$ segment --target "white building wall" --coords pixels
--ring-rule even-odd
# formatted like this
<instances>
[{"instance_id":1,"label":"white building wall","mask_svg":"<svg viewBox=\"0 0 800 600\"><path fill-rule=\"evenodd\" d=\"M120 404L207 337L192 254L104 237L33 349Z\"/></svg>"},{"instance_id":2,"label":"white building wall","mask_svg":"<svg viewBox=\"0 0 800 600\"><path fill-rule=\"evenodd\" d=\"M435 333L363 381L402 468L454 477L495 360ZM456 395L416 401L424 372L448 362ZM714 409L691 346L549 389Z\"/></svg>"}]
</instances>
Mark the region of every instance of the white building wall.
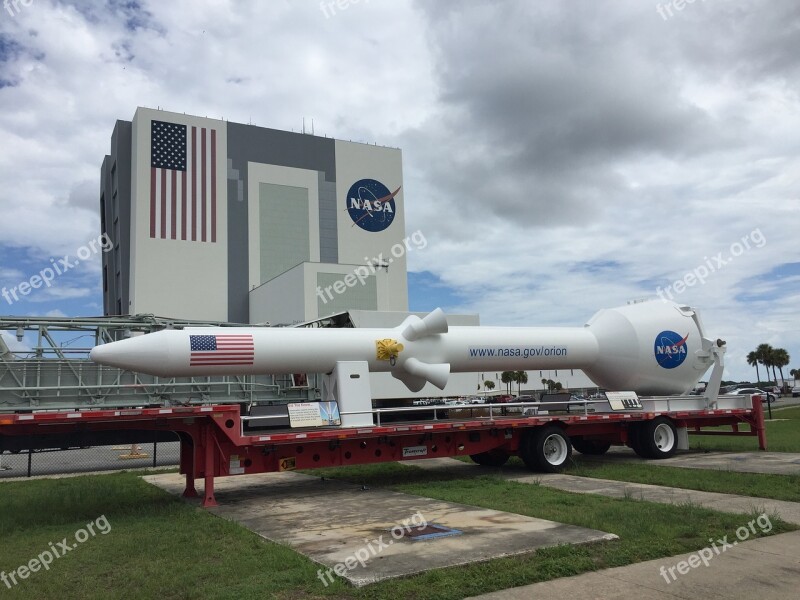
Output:
<instances>
[{"instance_id":1,"label":"white building wall","mask_svg":"<svg viewBox=\"0 0 800 600\"><path fill-rule=\"evenodd\" d=\"M250 319L251 324L269 323L273 325L292 324L305 322L307 304L304 291L306 275L305 273L307 262L288 271L282 275L252 290L249 295Z\"/></svg>"},{"instance_id":2,"label":"white building wall","mask_svg":"<svg viewBox=\"0 0 800 600\"><path fill-rule=\"evenodd\" d=\"M378 292L381 299L378 310L397 311L408 311L408 302L406 250L403 241L406 236L404 194L402 188L395 197L396 214L390 226L383 231L375 232L367 231L354 224L347 211L349 190L354 183L362 179L375 179L392 191L402 186L402 155L400 150L336 140L336 194L341 211L338 221L339 262L344 264L365 265L380 259L388 264L388 276L385 289Z\"/></svg>"},{"instance_id":3,"label":"white building wall","mask_svg":"<svg viewBox=\"0 0 800 600\"><path fill-rule=\"evenodd\" d=\"M193 319L226 320L228 315L227 284L227 202L226 153L227 147L226 122L143 108L138 108L133 120L132 174L130 304L127 310L130 314L147 313ZM216 130L216 243L153 238L150 234L151 120L162 121Z\"/></svg>"}]
</instances>

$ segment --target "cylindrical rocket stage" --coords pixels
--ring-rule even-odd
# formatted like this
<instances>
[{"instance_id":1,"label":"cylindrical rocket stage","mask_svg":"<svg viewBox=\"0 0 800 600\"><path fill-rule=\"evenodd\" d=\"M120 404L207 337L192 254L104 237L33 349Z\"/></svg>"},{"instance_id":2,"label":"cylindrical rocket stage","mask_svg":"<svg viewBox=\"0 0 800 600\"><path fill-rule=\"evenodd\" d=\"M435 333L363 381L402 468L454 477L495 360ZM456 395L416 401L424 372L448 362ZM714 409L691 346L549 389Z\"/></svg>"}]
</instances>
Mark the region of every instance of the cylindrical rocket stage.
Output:
<instances>
[{"instance_id":1,"label":"cylindrical rocket stage","mask_svg":"<svg viewBox=\"0 0 800 600\"><path fill-rule=\"evenodd\" d=\"M370 372L390 372L415 392L429 382L443 390L450 372L582 369L599 387L611 390L633 390L643 394L680 394L692 388L712 363L699 319L691 308L657 300L598 311L584 327L449 327L444 314L439 308L422 319L412 315L397 328L343 329L309 328L188 328L180 330L166 330L95 347L90 358L97 363L164 377L208 375L279 374L303 372L331 373L338 361L367 361Z\"/></svg>"}]
</instances>

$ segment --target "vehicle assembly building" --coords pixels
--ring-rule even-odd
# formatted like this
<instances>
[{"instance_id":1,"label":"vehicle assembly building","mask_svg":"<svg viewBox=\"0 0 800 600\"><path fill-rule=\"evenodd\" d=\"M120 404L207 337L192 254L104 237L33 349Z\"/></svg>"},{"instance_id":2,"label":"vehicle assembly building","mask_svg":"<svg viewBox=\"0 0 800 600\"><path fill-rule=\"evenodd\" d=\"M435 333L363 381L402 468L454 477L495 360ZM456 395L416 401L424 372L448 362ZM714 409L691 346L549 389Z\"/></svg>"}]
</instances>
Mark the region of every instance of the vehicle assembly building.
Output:
<instances>
[{"instance_id":1,"label":"vehicle assembly building","mask_svg":"<svg viewBox=\"0 0 800 600\"><path fill-rule=\"evenodd\" d=\"M401 150L145 108L139 108L131 121L118 120L101 171L101 226L115 241L115 250L103 255L104 310L106 315L149 314L204 320L291 325L346 310L408 311L406 259L404 252L391 253L392 247L406 239Z\"/></svg>"}]
</instances>

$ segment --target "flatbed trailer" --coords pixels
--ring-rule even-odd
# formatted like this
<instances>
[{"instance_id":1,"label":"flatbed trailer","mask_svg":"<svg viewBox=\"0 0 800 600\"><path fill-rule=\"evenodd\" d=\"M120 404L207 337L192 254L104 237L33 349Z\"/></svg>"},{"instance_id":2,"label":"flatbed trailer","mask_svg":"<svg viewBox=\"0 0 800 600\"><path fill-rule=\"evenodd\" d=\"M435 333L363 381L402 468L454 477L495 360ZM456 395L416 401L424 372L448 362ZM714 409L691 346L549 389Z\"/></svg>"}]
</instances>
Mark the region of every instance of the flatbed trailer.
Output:
<instances>
[{"instance_id":1,"label":"flatbed trailer","mask_svg":"<svg viewBox=\"0 0 800 600\"><path fill-rule=\"evenodd\" d=\"M251 430L258 417L243 416L240 405L228 405L57 411L0 414L0 442L4 436L67 436L79 433L136 430L177 433L180 440L180 471L185 477L184 497L198 497L195 480L204 479L202 506L215 506L214 485L215 477L440 457L471 456L479 465L502 466L512 454L519 456L531 470L557 472L567 465L573 448L585 454L602 454L612 445L627 445L646 458L668 458L678 449L688 449L688 434L757 436L760 450L766 450L763 407L760 395L705 397L694 396L643 398L634 409L616 407L610 401L586 402L581 413L565 414L539 410L536 402L447 408L452 415L455 411L473 414L426 420L413 420L414 413L431 412L431 408L372 409L374 426L345 427L337 426ZM410 420L387 423L383 421L387 413L410 413ZM706 429L729 425L730 431Z\"/></svg>"}]
</instances>

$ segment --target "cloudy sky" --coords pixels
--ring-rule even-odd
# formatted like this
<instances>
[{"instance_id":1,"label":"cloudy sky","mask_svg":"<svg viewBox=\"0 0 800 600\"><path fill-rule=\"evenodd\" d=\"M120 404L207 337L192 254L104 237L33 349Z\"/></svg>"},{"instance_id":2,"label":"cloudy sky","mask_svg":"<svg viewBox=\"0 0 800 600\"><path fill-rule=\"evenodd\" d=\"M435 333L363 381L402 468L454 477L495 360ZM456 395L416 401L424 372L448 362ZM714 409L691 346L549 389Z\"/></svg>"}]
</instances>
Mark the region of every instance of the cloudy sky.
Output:
<instances>
[{"instance_id":1,"label":"cloudy sky","mask_svg":"<svg viewBox=\"0 0 800 600\"><path fill-rule=\"evenodd\" d=\"M743 357L761 341L787 349L800 369L800 5L794 0L698 0L688 3L641 0L534 2L523 0L338 0L65 2L18 0L4 5L0 22L0 286L15 287L65 255L85 257L50 285L15 301L0 297L0 314L94 315L102 312L99 258L87 244L99 236L99 169L116 119L130 119L139 105L290 130L313 118L318 134L403 148L407 231L424 233L428 247L408 254L411 309L479 313L484 324L581 325L598 309L661 294L701 308L709 334L729 341L729 377L753 378Z\"/></svg>"}]
</instances>

